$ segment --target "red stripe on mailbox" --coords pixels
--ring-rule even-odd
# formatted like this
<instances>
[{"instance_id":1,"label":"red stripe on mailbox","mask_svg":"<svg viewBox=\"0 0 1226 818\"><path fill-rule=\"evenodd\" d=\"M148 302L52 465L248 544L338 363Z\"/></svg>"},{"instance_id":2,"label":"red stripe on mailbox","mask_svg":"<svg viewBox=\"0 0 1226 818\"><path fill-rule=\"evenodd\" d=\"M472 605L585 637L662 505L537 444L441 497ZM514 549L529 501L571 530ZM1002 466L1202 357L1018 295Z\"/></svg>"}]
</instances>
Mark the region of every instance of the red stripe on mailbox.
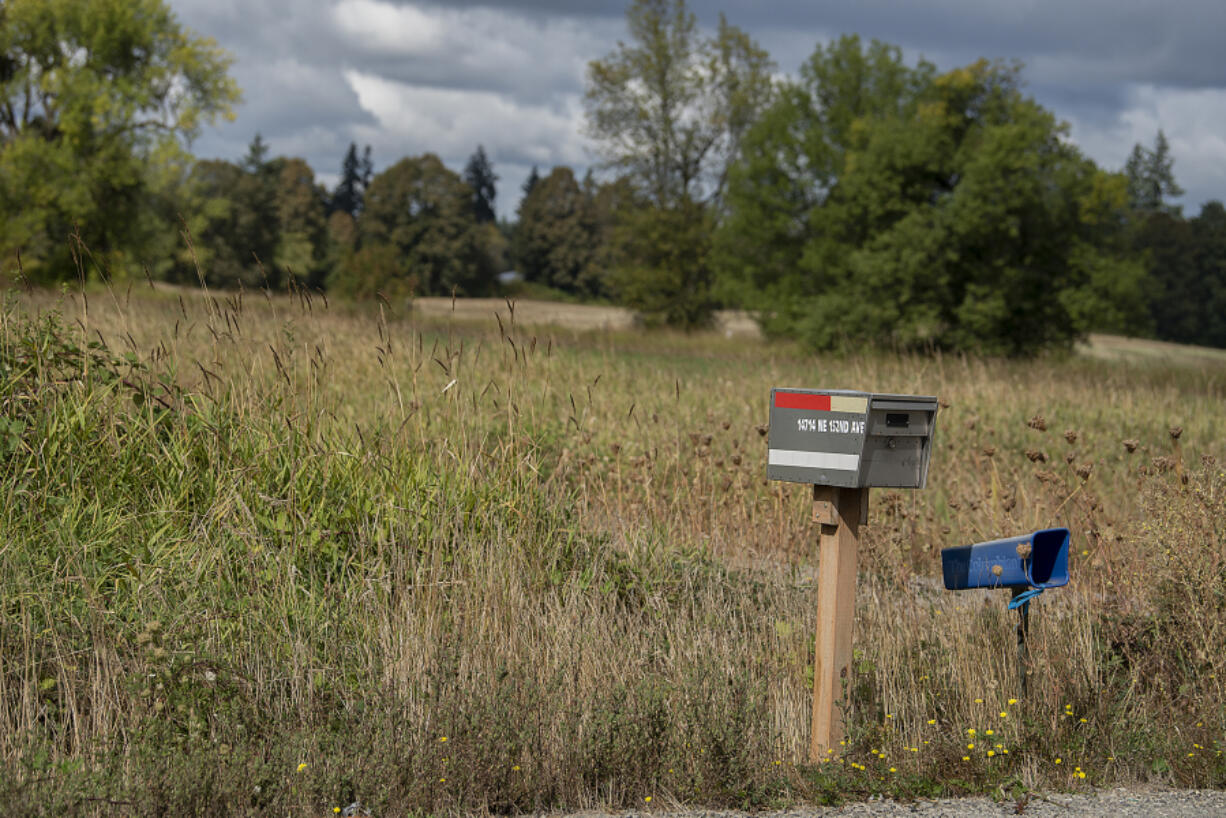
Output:
<instances>
[{"instance_id":1,"label":"red stripe on mailbox","mask_svg":"<svg viewBox=\"0 0 1226 818\"><path fill-rule=\"evenodd\" d=\"M831 411L831 395L825 395L802 393L782 392L776 391L775 396L775 407L785 409L797 409L815 411Z\"/></svg>"}]
</instances>

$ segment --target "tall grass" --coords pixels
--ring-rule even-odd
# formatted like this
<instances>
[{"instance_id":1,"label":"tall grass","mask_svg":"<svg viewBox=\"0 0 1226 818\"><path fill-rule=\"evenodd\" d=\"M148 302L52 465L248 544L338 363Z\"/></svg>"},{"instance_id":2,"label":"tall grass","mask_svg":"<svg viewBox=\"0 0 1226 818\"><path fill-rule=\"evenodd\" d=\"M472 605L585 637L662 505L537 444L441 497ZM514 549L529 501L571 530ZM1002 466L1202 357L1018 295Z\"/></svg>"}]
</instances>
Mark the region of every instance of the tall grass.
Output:
<instances>
[{"instance_id":1,"label":"tall grass","mask_svg":"<svg viewBox=\"0 0 1226 818\"><path fill-rule=\"evenodd\" d=\"M678 801L753 807L793 800L1150 783L1224 785L1222 641L1226 594L1222 405L1226 368L1052 360L1027 363L870 355L815 360L787 347L698 335L579 333L518 325L510 311L475 325L326 302L321 298L105 291L9 297L0 320L0 492L0 798L16 814L279 812L322 815L358 799L378 814L652 806ZM770 386L825 386L936 394L943 400L927 490L875 493L861 549L849 744L827 764L806 765L815 609L814 533L803 487L764 481L766 401ZM940 591L939 548L1051 525L1073 529L1073 584L1033 603L1029 694L1020 696L1012 618L1001 595Z\"/></svg>"}]
</instances>

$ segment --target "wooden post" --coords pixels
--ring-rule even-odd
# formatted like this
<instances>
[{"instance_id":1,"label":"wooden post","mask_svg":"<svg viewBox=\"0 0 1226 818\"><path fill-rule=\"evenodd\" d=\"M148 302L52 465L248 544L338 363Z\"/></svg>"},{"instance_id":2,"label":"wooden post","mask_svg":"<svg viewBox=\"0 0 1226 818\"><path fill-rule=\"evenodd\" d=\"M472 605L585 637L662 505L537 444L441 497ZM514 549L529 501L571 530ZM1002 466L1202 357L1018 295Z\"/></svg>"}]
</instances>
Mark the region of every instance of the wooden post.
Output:
<instances>
[{"instance_id":1,"label":"wooden post","mask_svg":"<svg viewBox=\"0 0 1226 818\"><path fill-rule=\"evenodd\" d=\"M810 761L815 762L837 755L839 741L843 739L843 713L850 680L859 525L867 519L868 488L851 489L814 485L814 522L820 524L819 568Z\"/></svg>"}]
</instances>

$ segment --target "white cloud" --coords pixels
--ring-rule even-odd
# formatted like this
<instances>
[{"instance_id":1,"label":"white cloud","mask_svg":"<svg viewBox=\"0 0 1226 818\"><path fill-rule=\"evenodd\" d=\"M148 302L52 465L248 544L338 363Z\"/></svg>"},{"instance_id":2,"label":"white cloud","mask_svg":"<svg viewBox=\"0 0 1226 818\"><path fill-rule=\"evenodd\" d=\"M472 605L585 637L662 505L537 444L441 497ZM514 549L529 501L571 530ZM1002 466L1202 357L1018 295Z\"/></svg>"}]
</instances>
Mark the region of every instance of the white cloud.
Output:
<instances>
[{"instance_id":1,"label":"white cloud","mask_svg":"<svg viewBox=\"0 0 1226 818\"><path fill-rule=\"evenodd\" d=\"M341 0L333 7L332 18L343 38L349 64L366 71L414 84L496 90L538 100L558 92L578 92L582 87L587 61L607 51L610 39L620 32L605 24L586 24L569 17L534 18L507 11L487 8L444 8L422 5L398 5L388 0Z\"/></svg>"},{"instance_id":2,"label":"white cloud","mask_svg":"<svg viewBox=\"0 0 1226 818\"><path fill-rule=\"evenodd\" d=\"M362 129L364 139L378 145L398 146L401 153L435 152L444 158L466 157L481 143L492 156L512 155L543 164L587 162L587 146L580 135L582 112L577 95L568 95L550 105L525 104L503 94L481 90L442 89L401 83L370 73L347 69L344 75L364 109L376 119L379 127Z\"/></svg>"},{"instance_id":3,"label":"white cloud","mask_svg":"<svg viewBox=\"0 0 1226 818\"><path fill-rule=\"evenodd\" d=\"M1187 193L1182 199L1188 215L1194 215L1206 200L1223 197L1226 184L1226 89L1176 89L1144 84L1130 87L1124 105L1113 120L1098 124L1066 115L1072 126L1072 137L1102 168L1121 169L1133 146L1138 143L1152 147L1159 128L1168 136L1176 180Z\"/></svg>"},{"instance_id":4,"label":"white cloud","mask_svg":"<svg viewBox=\"0 0 1226 818\"><path fill-rule=\"evenodd\" d=\"M398 56L436 56L444 53L450 33L442 19L412 6L397 6L378 0L342 0L333 7L331 16L333 21L352 44L367 50Z\"/></svg>"}]
</instances>

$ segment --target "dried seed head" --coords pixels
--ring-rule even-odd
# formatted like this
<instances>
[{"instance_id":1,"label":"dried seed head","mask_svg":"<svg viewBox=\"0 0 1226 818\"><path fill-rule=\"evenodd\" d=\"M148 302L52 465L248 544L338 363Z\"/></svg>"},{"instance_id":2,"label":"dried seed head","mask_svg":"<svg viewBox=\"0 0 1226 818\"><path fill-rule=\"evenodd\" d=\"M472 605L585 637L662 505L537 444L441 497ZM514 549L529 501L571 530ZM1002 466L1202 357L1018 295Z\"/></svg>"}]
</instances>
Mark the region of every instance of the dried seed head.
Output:
<instances>
[{"instance_id":1,"label":"dried seed head","mask_svg":"<svg viewBox=\"0 0 1226 818\"><path fill-rule=\"evenodd\" d=\"M742 456L739 454L734 454L731 458L732 463L737 466L741 465L742 461Z\"/></svg>"},{"instance_id":2,"label":"dried seed head","mask_svg":"<svg viewBox=\"0 0 1226 818\"><path fill-rule=\"evenodd\" d=\"M1165 456L1157 456L1152 458L1151 462L1154 469L1157 473L1164 473L1174 468L1174 461L1171 457Z\"/></svg>"},{"instance_id":3,"label":"dried seed head","mask_svg":"<svg viewBox=\"0 0 1226 818\"><path fill-rule=\"evenodd\" d=\"M1178 440L1181 436L1183 431L1182 427L1178 426L1173 426L1169 428L1169 434L1172 440Z\"/></svg>"},{"instance_id":4,"label":"dried seed head","mask_svg":"<svg viewBox=\"0 0 1226 818\"><path fill-rule=\"evenodd\" d=\"M1201 460L1202 464L1205 469L1212 469L1216 464L1216 457L1210 454L1201 454Z\"/></svg>"},{"instance_id":5,"label":"dried seed head","mask_svg":"<svg viewBox=\"0 0 1226 818\"><path fill-rule=\"evenodd\" d=\"M1076 473L1083 481L1088 479L1093 469L1093 464L1088 463L1082 464L1075 469Z\"/></svg>"},{"instance_id":6,"label":"dried seed head","mask_svg":"<svg viewBox=\"0 0 1226 818\"><path fill-rule=\"evenodd\" d=\"M1069 428L1064 432L1064 436L1066 440L1070 445L1075 444L1078 438L1078 433L1076 430Z\"/></svg>"},{"instance_id":7,"label":"dried seed head","mask_svg":"<svg viewBox=\"0 0 1226 818\"><path fill-rule=\"evenodd\" d=\"M713 436L711 434L707 434L702 437L702 443L706 446L710 446L713 440Z\"/></svg>"},{"instance_id":8,"label":"dried seed head","mask_svg":"<svg viewBox=\"0 0 1226 818\"><path fill-rule=\"evenodd\" d=\"M1075 451L1068 451L1065 456L1066 463L1071 464L1076 460L1077 454Z\"/></svg>"},{"instance_id":9,"label":"dried seed head","mask_svg":"<svg viewBox=\"0 0 1226 818\"><path fill-rule=\"evenodd\" d=\"M699 445L702 438L701 434L692 432L688 435L692 445L696 447Z\"/></svg>"},{"instance_id":10,"label":"dried seed head","mask_svg":"<svg viewBox=\"0 0 1226 818\"><path fill-rule=\"evenodd\" d=\"M731 424L731 420L724 420L721 424L724 431L730 429Z\"/></svg>"},{"instance_id":11,"label":"dried seed head","mask_svg":"<svg viewBox=\"0 0 1226 818\"><path fill-rule=\"evenodd\" d=\"M761 436L766 436L769 427L765 424L761 424L755 427L757 432Z\"/></svg>"},{"instance_id":12,"label":"dried seed head","mask_svg":"<svg viewBox=\"0 0 1226 818\"><path fill-rule=\"evenodd\" d=\"M951 407L951 403L947 400L939 397L938 402L939 406L943 409L947 409Z\"/></svg>"},{"instance_id":13,"label":"dried seed head","mask_svg":"<svg viewBox=\"0 0 1226 818\"><path fill-rule=\"evenodd\" d=\"M617 456L621 450L621 444L616 442L611 444L611 450L613 455Z\"/></svg>"},{"instance_id":14,"label":"dried seed head","mask_svg":"<svg viewBox=\"0 0 1226 818\"><path fill-rule=\"evenodd\" d=\"M983 446L982 453L989 458L993 457L996 452L996 447L990 444Z\"/></svg>"},{"instance_id":15,"label":"dried seed head","mask_svg":"<svg viewBox=\"0 0 1226 818\"><path fill-rule=\"evenodd\" d=\"M1006 512L1012 511L1016 505L1016 498L1013 496L1002 498L1002 509Z\"/></svg>"},{"instance_id":16,"label":"dried seed head","mask_svg":"<svg viewBox=\"0 0 1226 818\"><path fill-rule=\"evenodd\" d=\"M1035 414L1026 424L1031 428L1040 431L1046 431L1047 427L1047 420L1041 415Z\"/></svg>"},{"instance_id":17,"label":"dried seed head","mask_svg":"<svg viewBox=\"0 0 1226 818\"><path fill-rule=\"evenodd\" d=\"M1121 442L1127 452L1131 454L1139 447L1139 440L1135 439L1127 439Z\"/></svg>"},{"instance_id":18,"label":"dried seed head","mask_svg":"<svg viewBox=\"0 0 1226 818\"><path fill-rule=\"evenodd\" d=\"M1027 449L1025 452L1026 457L1032 462L1047 462L1048 458L1044 452L1034 449Z\"/></svg>"},{"instance_id":19,"label":"dried seed head","mask_svg":"<svg viewBox=\"0 0 1226 818\"><path fill-rule=\"evenodd\" d=\"M978 422L978 418L972 418L966 421L965 426L968 430L974 430L976 427Z\"/></svg>"}]
</instances>

